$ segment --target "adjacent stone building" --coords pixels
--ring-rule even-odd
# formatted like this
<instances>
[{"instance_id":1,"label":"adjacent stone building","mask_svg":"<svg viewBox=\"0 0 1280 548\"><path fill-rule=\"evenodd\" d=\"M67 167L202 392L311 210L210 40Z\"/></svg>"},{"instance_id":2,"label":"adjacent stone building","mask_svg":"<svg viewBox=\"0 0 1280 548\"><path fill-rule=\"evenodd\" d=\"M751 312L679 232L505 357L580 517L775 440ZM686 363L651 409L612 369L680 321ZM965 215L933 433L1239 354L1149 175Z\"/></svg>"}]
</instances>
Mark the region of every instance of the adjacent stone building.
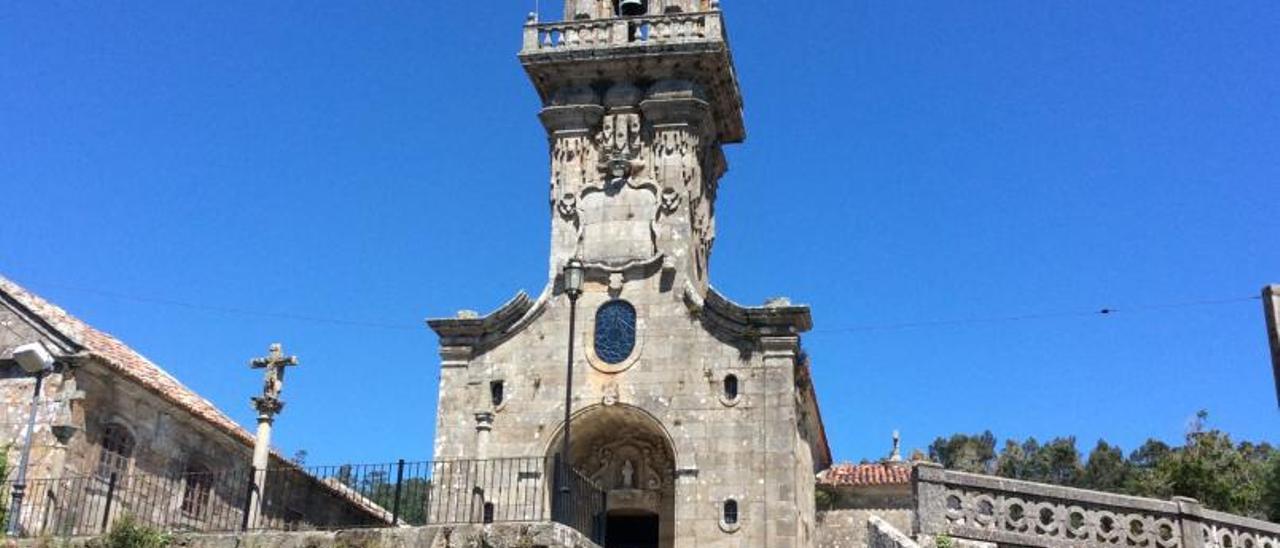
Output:
<instances>
[{"instance_id":1,"label":"adjacent stone building","mask_svg":"<svg viewBox=\"0 0 1280 548\"><path fill-rule=\"evenodd\" d=\"M527 24L521 60L544 105L539 115L550 140L549 212L551 245L548 285L535 300L521 294L487 316L468 312L428 322L440 337L441 367L435 457L441 460L557 456L563 434L572 306L561 270L572 259L585 263L586 277L573 331L572 442L567 461L608 491L607 527L610 546L786 548L812 546L815 539L814 474L830 465L831 458L800 335L811 328L810 308L778 298L758 307L738 305L711 287L709 265L716 234L715 203L726 162L722 147L744 140L741 96L717 1L624 1L568 0L563 23Z\"/></svg>"},{"instance_id":2,"label":"adjacent stone building","mask_svg":"<svg viewBox=\"0 0 1280 548\"><path fill-rule=\"evenodd\" d=\"M173 528L199 530L238 529L247 492L253 437L205 399L117 339L89 325L11 281L0 276L0 425L0 441L6 451L10 482L15 479L36 380L13 361L13 349L33 342L42 345L56 360L53 370L44 376L38 403L22 522L24 534L86 534L126 513ZM382 511L338 488L309 477L277 454L273 459L272 481L268 481L262 526L289 528L321 524L363 525L385 521ZM7 509L10 484L0 494Z\"/></svg>"}]
</instances>

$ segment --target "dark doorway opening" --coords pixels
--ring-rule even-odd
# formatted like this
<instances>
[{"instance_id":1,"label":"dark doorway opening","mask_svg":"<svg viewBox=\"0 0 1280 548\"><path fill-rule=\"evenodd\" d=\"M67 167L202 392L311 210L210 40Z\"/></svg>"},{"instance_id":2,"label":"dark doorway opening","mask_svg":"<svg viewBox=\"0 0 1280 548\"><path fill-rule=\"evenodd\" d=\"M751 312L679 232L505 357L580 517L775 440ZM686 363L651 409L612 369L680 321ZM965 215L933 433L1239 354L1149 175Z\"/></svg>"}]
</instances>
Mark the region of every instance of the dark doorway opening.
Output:
<instances>
[{"instance_id":1,"label":"dark doorway opening","mask_svg":"<svg viewBox=\"0 0 1280 548\"><path fill-rule=\"evenodd\" d=\"M607 519L606 541L605 548L658 548L659 542L659 517L655 515L609 515Z\"/></svg>"}]
</instances>

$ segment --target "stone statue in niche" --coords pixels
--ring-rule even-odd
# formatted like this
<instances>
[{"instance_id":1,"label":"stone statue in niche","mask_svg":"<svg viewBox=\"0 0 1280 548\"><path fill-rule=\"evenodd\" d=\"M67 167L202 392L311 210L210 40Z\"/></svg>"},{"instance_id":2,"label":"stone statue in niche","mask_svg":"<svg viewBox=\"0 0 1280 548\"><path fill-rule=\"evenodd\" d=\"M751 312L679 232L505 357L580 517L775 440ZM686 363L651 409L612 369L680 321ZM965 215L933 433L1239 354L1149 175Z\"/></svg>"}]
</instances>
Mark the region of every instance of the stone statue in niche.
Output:
<instances>
[{"instance_id":1,"label":"stone statue in niche","mask_svg":"<svg viewBox=\"0 0 1280 548\"><path fill-rule=\"evenodd\" d=\"M633 439L618 441L596 448L592 461L588 468L595 470L590 475L592 480L613 489L659 491L670 485L670 479L663 479L674 471L674 465L664 452L656 450L653 445L657 440Z\"/></svg>"},{"instance_id":2,"label":"stone statue in niche","mask_svg":"<svg viewBox=\"0 0 1280 548\"><path fill-rule=\"evenodd\" d=\"M623 465L621 471L621 482L618 487L625 489L630 489L635 487L634 480L635 469L631 460L627 460Z\"/></svg>"}]
</instances>

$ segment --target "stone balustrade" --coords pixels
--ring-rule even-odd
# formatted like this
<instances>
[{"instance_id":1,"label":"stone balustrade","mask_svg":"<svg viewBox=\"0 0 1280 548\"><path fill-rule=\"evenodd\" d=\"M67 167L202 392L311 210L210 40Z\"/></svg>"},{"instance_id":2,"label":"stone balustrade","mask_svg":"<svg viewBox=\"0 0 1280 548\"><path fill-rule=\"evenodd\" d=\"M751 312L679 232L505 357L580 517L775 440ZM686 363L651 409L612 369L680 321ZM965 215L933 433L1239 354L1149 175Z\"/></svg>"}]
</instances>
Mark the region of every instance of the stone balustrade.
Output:
<instances>
[{"instance_id":1,"label":"stone balustrade","mask_svg":"<svg viewBox=\"0 0 1280 548\"><path fill-rule=\"evenodd\" d=\"M1206 510L1202 512L1199 527L1205 548L1280 548L1280 524L1271 523L1214 511Z\"/></svg>"},{"instance_id":2,"label":"stone balustrade","mask_svg":"<svg viewBox=\"0 0 1280 548\"><path fill-rule=\"evenodd\" d=\"M658 16L584 20L544 23L531 22L525 26L522 54L544 53L582 49L660 45L701 42L725 42L721 13L717 11L707 12L672 14Z\"/></svg>"},{"instance_id":3,"label":"stone balustrade","mask_svg":"<svg viewBox=\"0 0 1280 548\"><path fill-rule=\"evenodd\" d=\"M917 532L921 535L935 537L941 535L981 542L1052 548L1075 546L1164 548L1280 548L1280 525L1206 510L1194 500L1183 498L1165 501L1090 491L944 470L938 466L920 465L915 468L915 487L917 503Z\"/></svg>"}]
</instances>

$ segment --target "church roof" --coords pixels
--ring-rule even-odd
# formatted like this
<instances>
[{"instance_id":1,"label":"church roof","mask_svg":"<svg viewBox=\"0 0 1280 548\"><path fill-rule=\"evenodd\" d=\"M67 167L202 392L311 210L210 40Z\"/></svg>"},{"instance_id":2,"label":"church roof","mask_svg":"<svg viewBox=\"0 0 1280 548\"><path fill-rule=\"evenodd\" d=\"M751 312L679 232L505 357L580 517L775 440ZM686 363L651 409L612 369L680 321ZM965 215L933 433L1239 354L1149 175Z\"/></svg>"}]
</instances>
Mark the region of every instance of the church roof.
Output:
<instances>
[{"instance_id":1,"label":"church roof","mask_svg":"<svg viewBox=\"0 0 1280 548\"><path fill-rule=\"evenodd\" d=\"M911 483L912 466L901 463L846 464L834 465L819 476L819 483L827 486L840 487L885 486L896 485L907 485Z\"/></svg>"},{"instance_id":2,"label":"church roof","mask_svg":"<svg viewBox=\"0 0 1280 548\"><path fill-rule=\"evenodd\" d=\"M0 276L0 295L21 307L31 317L41 322L56 335L71 343L72 350L97 359L111 369L245 444L252 447L254 440L252 436L213 404L190 389L160 367L113 336L95 328L5 277Z\"/></svg>"}]
</instances>

